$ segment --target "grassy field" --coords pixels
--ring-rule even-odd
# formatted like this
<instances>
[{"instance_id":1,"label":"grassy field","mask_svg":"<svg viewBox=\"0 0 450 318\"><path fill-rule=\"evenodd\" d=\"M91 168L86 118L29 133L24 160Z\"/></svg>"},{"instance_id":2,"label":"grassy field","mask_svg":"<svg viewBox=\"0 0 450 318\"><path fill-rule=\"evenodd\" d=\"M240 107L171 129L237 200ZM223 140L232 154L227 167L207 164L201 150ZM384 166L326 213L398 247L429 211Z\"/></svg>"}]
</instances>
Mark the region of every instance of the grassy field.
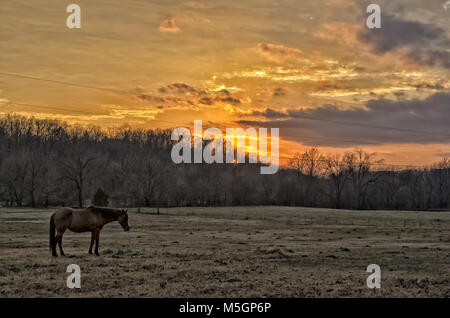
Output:
<instances>
[{"instance_id":1,"label":"grassy field","mask_svg":"<svg viewBox=\"0 0 450 318\"><path fill-rule=\"evenodd\" d=\"M66 232L63 243L67 257L52 258L48 249L48 220L54 210L10 209L0 208L0 297L450 297L450 213L440 212L376 211L338 211L334 210L284 207L225 207L221 208L191 208L161 209L161 215L155 215L155 209L145 209L138 214L135 210L129 211L132 228L130 232L124 232L118 223L108 224L100 235L100 258L87 253L90 241L90 233L77 234ZM74 263L81 267L81 290L66 288L67 266ZM381 290L368 289L366 267L373 263L381 266Z\"/></svg>"}]
</instances>

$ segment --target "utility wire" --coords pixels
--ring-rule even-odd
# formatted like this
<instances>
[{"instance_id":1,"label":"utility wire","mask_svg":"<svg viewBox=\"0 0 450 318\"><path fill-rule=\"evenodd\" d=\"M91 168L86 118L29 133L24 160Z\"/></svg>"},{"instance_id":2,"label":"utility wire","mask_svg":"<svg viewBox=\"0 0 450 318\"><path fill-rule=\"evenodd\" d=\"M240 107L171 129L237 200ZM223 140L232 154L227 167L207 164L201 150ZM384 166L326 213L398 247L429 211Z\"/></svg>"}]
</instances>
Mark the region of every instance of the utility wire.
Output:
<instances>
[{"instance_id":1,"label":"utility wire","mask_svg":"<svg viewBox=\"0 0 450 318\"><path fill-rule=\"evenodd\" d=\"M75 112L83 114L101 116L108 116L108 114L102 114L90 111L74 110L68 108L58 107L43 105L39 105L23 103L9 102L8 105L16 105L30 107L38 108L42 108L61 111ZM360 144L379 145L378 143L374 143L360 140L340 139L323 137L307 136L303 135L291 134L281 134L284 136L295 137L307 139L312 139L329 141L349 143ZM156 119L151 119L151 121L156 122L161 122L186 126L186 123Z\"/></svg>"},{"instance_id":2,"label":"utility wire","mask_svg":"<svg viewBox=\"0 0 450 318\"><path fill-rule=\"evenodd\" d=\"M317 118L306 116L295 116L294 118L317 121L326 122L343 125L357 126L367 128L371 128L389 130L419 134L433 135L450 136L450 134L398 128L384 126L368 125L351 122L330 120ZM139 94L127 91L107 88L62 81L53 80L42 78L18 74L0 72L0 76L6 76L47 82L57 84L83 88L93 89L123 94L139 96L142 94ZM78 110L70 108L31 104L26 103L6 102L11 106L15 105L29 107L53 110L72 112L90 115L103 116L108 116L108 114L102 114L97 112ZM330 141L374 145L378 145L380 144L366 141L349 139L343 139L320 137L291 134L281 134L284 136L296 137L306 139L312 139ZM173 124L179 124L184 126L188 125L192 126L193 125L179 122L156 119L151 119L152 122L161 122ZM373 165L392 167L419 167L421 166L407 165L385 164L378 163ZM279 157L282 159L291 159L291 157Z\"/></svg>"},{"instance_id":3,"label":"utility wire","mask_svg":"<svg viewBox=\"0 0 450 318\"><path fill-rule=\"evenodd\" d=\"M98 113L89 111L75 110L67 108L50 106L30 104L24 103L9 102L8 105L16 105L30 107L50 109L52 110L67 111L77 112L78 113L92 115L97 115L101 116L103 115ZM289 136L303 138L314 139L318 139L332 141L358 143L358 141L352 140L348 140L331 138L319 137L315 137L299 135L283 134L285 136ZM426 166L421 166L406 164L405 165L393 164L375 163L371 165L377 166L392 167L399 167L422 168ZM163 122L180 125L187 126L186 123L172 121L158 120L155 119L151 121ZM288 156L281 156L278 158L282 159L289 160L293 158ZM380 145L378 144L365 142L359 141L359 143L364 143L369 144ZM315 160L319 162L324 162L325 160L317 159L319 160ZM102 116L108 116L106 114ZM192 125L191 123L187 125Z\"/></svg>"},{"instance_id":4,"label":"utility wire","mask_svg":"<svg viewBox=\"0 0 450 318\"><path fill-rule=\"evenodd\" d=\"M25 79L29 80L33 80L47 82L55 84L84 88L99 90L113 92L117 93L130 95L134 95L138 96L143 94L134 93L129 91L128 91L109 88L94 86L81 84L70 82L54 80L44 78L36 77L25 75L10 73L8 73L0 72L0 75L3 76L13 77Z\"/></svg>"},{"instance_id":5,"label":"utility wire","mask_svg":"<svg viewBox=\"0 0 450 318\"><path fill-rule=\"evenodd\" d=\"M397 128L386 126L380 126L367 124L363 124L352 122L323 119L306 116L300 116L294 115L296 116L292 116L293 119L297 118L316 121L326 122L343 125L356 126L366 128L372 128L376 129L389 130L401 132L405 132L417 134L434 135L438 135L450 137L450 134L444 133L434 132L419 130L405 129L401 128Z\"/></svg>"},{"instance_id":6,"label":"utility wire","mask_svg":"<svg viewBox=\"0 0 450 318\"><path fill-rule=\"evenodd\" d=\"M450 134L446 133L426 131L422 130L409 129L399 128L387 126L382 126L374 125L343 121L327 119L318 118L314 117L296 115L291 118L296 118L314 121L318 121L325 122L342 125L355 126L366 128L369 128L385 130L390 130L399 132L403 132L416 134L445 136L450 137ZM130 91L121 90L109 88L81 84L70 82L54 80L44 78L25 75L10 73L0 72L0 76L4 76L20 78L24 79L42 81L57 84L70 86L84 88L93 89L112 92L122 94L132 95L137 96L141 96L142 94L130 92ZM305 138L313 138L311 137L304 137Z\"/></svg>"},{"instance_id":7,"label":"utility wire","mask_svg":"<svg viewBox=\"0 0 450 318\"><path fill-rule=\"evenodd\" d=\"M28 107L40 108L54 110L72 112L76 112L82 114L100 116L111 116L108 114L103 114L96 112L86 111L80 110L76 110L69 108L57 107L44 105L40 105L24 103L10 102L6 103L10 106L16 105ZM187 125L179 122L175 122L171 121L151 119L153 121L169 123L174 124L178 124Z\"/></svg>"}]
</instances>

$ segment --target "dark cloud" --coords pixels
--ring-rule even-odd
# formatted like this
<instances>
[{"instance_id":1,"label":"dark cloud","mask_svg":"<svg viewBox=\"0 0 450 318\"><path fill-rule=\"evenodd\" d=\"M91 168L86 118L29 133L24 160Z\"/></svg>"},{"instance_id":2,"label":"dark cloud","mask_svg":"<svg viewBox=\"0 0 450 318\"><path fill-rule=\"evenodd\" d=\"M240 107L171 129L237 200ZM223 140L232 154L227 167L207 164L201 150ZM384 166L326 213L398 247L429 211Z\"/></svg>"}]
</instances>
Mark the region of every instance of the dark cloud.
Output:
<instances>
[{"instance_id":1,"label":"dark cloud","mask_svg":"<svg viewBox=\"0 0 450 318\"><path fill-rule=\"evenodd\" d=\"M281 97L286 95L286 90L283 88L279 87L275 89L274 90L272 94L273 97Z\"/></svg>"},{"instance_id":2,"label":"dark cloud","mask_svg":"<svg viewBox=\"0 0 450 318\"><path fill-rule=\"evenodd\" d=\"M281 111L274 110L270 108L267 108L261 111L257 110L256 110L250 113L252 114L249 115L256 116L260 116L265 118L272 119L285 118L290 116L286 113Z\"/></svg>"},{"instance_id":3,"label":"dark cloud","mask_svg":"<svg viewBox=\"0 0 450 318\"><path fill-rule=\"evenodd\" d=\"M377 52L383 53L398 48L398 47L419 45L424 46L439 39L445 38L445 31L442 29L429 24L425 24L420 22L406 21L387 14L382 14L382 27L379 29L364 29L364 32L360 33L358 37L361 42L370 42Z\"/></svg>"},{"instance_id":4,"label":"dark cloud","mask_svg":"<svg viewBox=\"0 0 450 318\"><path fill-rule=\"evenodd\" d=\"M142 100L155 103L166 103L167 101L168 100L164 97L156 96L149 94L141 94L137 96L137 97Z\"/></svg>"},{"instance_id":5,"label":"dark cloud","mask_svg":"<svg viewBox=\"0 0 450 318\"><path fill-rule=\"evenodd\" d=\"M394 94L397 98L401 98L405 96L405 93L402 91L398 91L394 92Z\"/></svg>"},{"instance_id":6,"label":"dark cloud","mask_svg":"<svg viewBox=\"0 0 450 318\"><path fill-rule=\"evenodd\" d=\"M348 83L342 81L334 80L327 80L325 81L319 81L316 86L316 89L320 91L335 90L339 90L351 88Z\"/></svg>"},{"instance_id":7,"label":"dark cloud","mask_svg":"<svg viewBox=\"0 0 450 318\"><path fill-rule=\"evenodd\" d=\"M428 89L431 90L443 90L446 88L440 83L432 83L422 82L418 84L412 84L408 86L414 87L418 90Z\"/></svg>"},{"instance_id":8,"label":"dark cloud","mask_svg":"<svg viewBox=\"0 0 450 318\"><path fill-rule=\"evenodd\" d=\"M195 89L195 88L184 83L174 83L169 85L161 87L157 90L162 94L166 93L185 94L199 95L204 93L204 91Z\"/></svg>"},{"instance_id":9,"label":"dark cloud","mask_svg":"<svg viewBox=\"0 0 450 318\"><path fill-rule=\"evenodd\" d=\"M218 100L222 102L230 104L234 106L237 106L241 104L241 103L240 99L232 97L216 97L216 100Z\"/></svg>"},{"instance_id":10,"label":"dark cloud","mask_svg":"<svg viewBox=\"0 0 450 318\"><path fill-rule=\"evenodd\" d=\"M158 95L150 93L142 93L143 89L139 87L134 90L140 100L158 104L178 104L198 105L198 104L211 106L217 103L224 103L236 106L241 105L241 100L237 97L233 96L228 90L224 89L218 91L208 92L202 89L199 89L183 83L174 83L158 88Z\"/></svg>"},{"instance_id":11,"label":"dark cloud","mask_svg":"<svg viewBox=\"0 0 450 318\"><path fill-rule=\"evenodd\" d=\"M240 120L238 124L252 125L262 127L279 127L281 136L285 134L284 138L293 139L311 145L347 146L370 144L413 143L425 144L434 143L450 143L450 130L448 126L450 119L450 93L436 93L423 100L396 101L390 100L372 100L367 103L365 108L351 109L346 109L332 105L324 105L315 109L296 109L283 112L269 109L251 114L265 117L265 121L256 121ZM311 139L306 139L302 137L311 137Z\"/></svg>"},{"instance_id":12,"label":"dark cloud","mask_svg":"<svg viewBox=\"0 0 450 318\"><path fill-rule=\"evenodd\" d=\"M435 66L440 65L446 68L450 68L450 53L445 49L448 45L449 41L445 30L436 26L419 22L403 20L388 14L384 14L381 21L382 24L380 29L372 29L364 28L358 35L358 40L362 43L370 45L378 53L384 53L392 51L399 48L406 48L408 51L407 56L418 63L429 66Z\"/></svg>"},{"instance_id":13,"label":"dark cloud","mask_svg":"<svg viewBox=\"0 0 450 318\"><path fill-rule=\"evenodd\" d=\"M438 66L440 65L445 68L450 69L450 52L443 50L429 50L417 48L413 51L409 52L408 57L416 61L421 64L429 66Z\"/></svg>"},{"instance_id":14,"label":"dark cloud","mask_svg":"<svg viewBox=\"0 0 450 318\"><path fill-rule=\"evenodd\" d=\"M241 104L241 100L239 98L233 97L229 91L225 89L223 89L219 91L212 94L214 95L207 97L202 97L199 101L200 103L208 105L212 105L215 102L221 102L230 104L234 106L237 106Z\"/></svg>"},{"instance_id":15,"label":"dark cloud","mask_svg":"<svg viewBox=\"0 0 450 318\"><path fill-rule=\"evenodd\" d=\"M199 103L206 105L211 105L213 104L213 100L209 97L201 97L203 98L199 99Z\"/></svg>"}]
</instances>

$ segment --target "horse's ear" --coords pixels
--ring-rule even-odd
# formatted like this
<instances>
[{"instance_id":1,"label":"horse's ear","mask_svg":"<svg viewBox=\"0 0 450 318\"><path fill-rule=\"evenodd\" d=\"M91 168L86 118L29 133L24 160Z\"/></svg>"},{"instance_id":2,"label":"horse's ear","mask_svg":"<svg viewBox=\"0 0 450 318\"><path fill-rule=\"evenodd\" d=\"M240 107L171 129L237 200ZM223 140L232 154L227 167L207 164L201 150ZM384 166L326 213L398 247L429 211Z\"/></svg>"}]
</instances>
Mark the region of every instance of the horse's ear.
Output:
<instances>
[{"instance_id":1,"label":"horse's ear","mask_svg":"<svg viewBox=\"0 0 450 318\"><path fill-rule=\"evenodd\" d=\"M124 213L127 214L127 209L126 210L125 208Z\"/></svg>"}]
</instances>

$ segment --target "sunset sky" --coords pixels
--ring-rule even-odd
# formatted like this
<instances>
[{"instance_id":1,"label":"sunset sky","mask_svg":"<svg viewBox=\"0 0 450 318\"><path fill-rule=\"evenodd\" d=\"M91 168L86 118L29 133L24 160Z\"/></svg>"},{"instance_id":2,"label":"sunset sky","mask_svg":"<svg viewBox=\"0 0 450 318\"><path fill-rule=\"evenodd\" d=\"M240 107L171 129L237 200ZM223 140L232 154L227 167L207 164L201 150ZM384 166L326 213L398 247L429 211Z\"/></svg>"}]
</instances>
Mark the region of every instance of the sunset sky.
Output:
<instances>
[{"instance_id":1,"label":"sunset sky","mask_svg":"<svg viewBox=\"0 0 450 318\"><path fill-rule=\"evenodd\" d=\"M149 128L190 127L195 119L203 119L204 125L221 128L232 127L280 127L280 151L285 158L308 147L317 146L324 152L341 152L358 147L377 152L386 163L419 165L432 163L443 156L450 156L450 2L443 0L385 0L381 1L335 0L310 1L298 0L210 0L206 1L94 0L34 0L30 1L8 0L0 4L0 114L14 112L18 114L109 127L127 124L132 127ZM375 2L381 6L381 29L367 29L366 24L366 6ZM68 29L66 8L71 2L81 6L81 29Z\"/></svg>"}]
</instances>

